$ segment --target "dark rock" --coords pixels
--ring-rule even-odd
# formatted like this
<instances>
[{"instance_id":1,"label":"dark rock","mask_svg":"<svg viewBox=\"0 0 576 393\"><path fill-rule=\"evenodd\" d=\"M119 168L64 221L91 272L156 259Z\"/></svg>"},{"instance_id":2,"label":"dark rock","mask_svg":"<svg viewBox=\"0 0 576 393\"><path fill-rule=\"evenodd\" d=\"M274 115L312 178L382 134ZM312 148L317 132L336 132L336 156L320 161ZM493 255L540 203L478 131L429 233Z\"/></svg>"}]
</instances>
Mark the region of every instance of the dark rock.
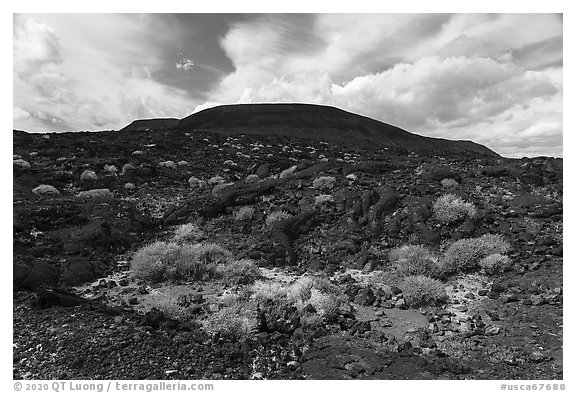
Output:
<instances>
[{"instance_id":1,"label":"dark rock","mask_svg":"<svg viewBox=\"0 0 576 393\"><path fill-rule=\"evenodd\" d=\"M33 290L42 287L55 287L58 285L60 274L59 268L43 260L37 260L33 262L32 266L21 283L21 287L24 288Z\"/></svg>"},{"instance_id":2,"label":"dark rock","mask_svg":"<svg viewBox=\"0 0 576 393\"><path fill-rule=\"evenodd\" d=\"M370 288L364 288L359 291L354 300L356 303L362 306L369 306L373 304L376 298L375 297L374 291Z\"/></svg>"},{"instance_id":3,"label":"dark rock","mask_svg":"<svg viewBox=\"0 0 576 393\"><path fill-rule=\"evenodd\" d=\"M33 300L31 304L33 308L68 307L73 307L85 304L89 301L70 292L59 289L42 288L37 291L37 297Z\"/></svg>"}]
</instances>

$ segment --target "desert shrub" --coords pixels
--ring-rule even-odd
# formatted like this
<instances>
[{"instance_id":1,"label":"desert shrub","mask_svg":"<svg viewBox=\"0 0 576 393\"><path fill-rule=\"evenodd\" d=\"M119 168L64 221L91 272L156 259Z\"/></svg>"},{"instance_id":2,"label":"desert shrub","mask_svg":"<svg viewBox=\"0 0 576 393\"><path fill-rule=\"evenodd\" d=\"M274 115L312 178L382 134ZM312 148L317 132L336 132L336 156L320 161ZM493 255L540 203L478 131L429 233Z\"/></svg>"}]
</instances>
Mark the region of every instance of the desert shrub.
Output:
<instances>
[{"instance_id":1,"label":"desert shrub","mask_svg":"<svg viewBox=\"0 0 576 393\"><path fill-rule=\"evenodd\" d=\"M177 162L177 165L180 166L187 166L189 163L188 162L184 160L181 160Z\"/></svg>"},{"instance_id":2,"label":"desert shrub","mask_svg":"<svg viewBox=\"0 0 576 393\"><path fill-rule=\"evenodd\" d=\"M429 277L433 277L437 274L438 266L438 260L427 248L421 245L407 245L390 250L389 261L396 265L398 273L403 276L418 275L424 275Z\"/></svg>"},{"instance_id":3,"label":"desert shrub","mask_svg":"<svg viewBox=\"0 0 576 393\"><path fill-rule=\"evenodd\" d=\"M225 182L225 180L223 177L219 176L216 176L209 178L208 181L207 181L209 185L216 185L221 184Z\"/></svg>"},{"instance_id":4,"label":"desert shrub","mask_svg":"<svg viewBox=\"0 0 576 393\"><path fill-rule=\"evenodd\" d=\"M408 276L403 279L399 286L402 291L404 299L409 306L414 307L429 305L437 305L446 301L447 297L445 290L441 282L435 279L421 275L416 275L412 276Z\"/></svg>"},{"instance_id":5,"label":"desert shrub","mask_svg":"<svg viewBox=\"0 0 576 393\"><path fill-rule=\"evenodd\" d=\"M82 198L104 198L108 199L113 197L113 195L109 189L91 189L93 190L82 191L77 194L77 197Z\"/></svg>"},{"instance_id":6,"label":"desert shrub","mask_svg":"<svg viewBox=\"0 0 576 393\"><path fill-rule=\"evenodd\" d=\"M436 218L442 223L447 224L460 220L466 217L474 217L476 213L476 208L472 203L466 202L461 198L453 194L445 194L437 199L433 206L433 211Z\"/></svg>"},{"instance_id":7,"label":"desert shrub","mask_svg":"<svg viewBox=\"0 0 576 393\"><path fill-rule=\"evenodd\" d=\"M130 164L131 163L127 163L122 167L122 171L121 172L123 175L134 170L136 170L135 169L134 165Z\"/></svg>"},{"instance_id":8,"label":"desert shrub","mask_svg":"<svg viewBox=\"0 0 576 393\"><path fill-rule=\"evenodd\" d=\"M172 161L168 160L168 161L159 162L158 166L168 168L170 169L174 169L176 168L176 164Z\"/></svg>"},{"instance_id":9,"label":"desert shrub","mask_svg":"<svg viewBox=\"0 0 576 393\"><path fill-rule=\"evenodd\" d=\"M154 293L149 296L146 301L152 308L156 308L167 316L171 318L180 320L185 318L189 315L186 308L178 304L178 300L173 296L169 295L165 293Z\"/></svg>"},{"instance_id":10,"label":"desert shrub","mask_svg":"<svg viewBox=\"0 0 576 393\"><path fill-rule=\"evenodd\" d=\"M298 166L294 165L282 171L279 176L281 178L285 178L292 174L296 171L297 167Z\"/></svg>"},{"instance_id":11,"label":"desert shrub","mask_svg":"<svg viewBox=\"0 0 576 393\"><path fill-rule=\"evenodd\" d=\"M91 170L84 170L81 174L80 179L84 181L89 181L98 180L98 178L95 172Z\"/></svg>"},{"instance_id":12,"label":"desert shrub","mask_svg":"<svg viewBox=\"0 0 576 393\"><path fill-rule=\"evenodd\" d=\"M271 226L276 222L288 219L292 217L289 213L282 211L278 211L270 213L267 217L265 221L266 225Z\"/></svg>"},{"instance_id":13,"label":"desert shrub","mask_svg":"<svg viewBox=\"0 0 576 393\"><path fill-rule=\"evenodd\" d=\"M442 179L440 183L441 183L442 187L447 188L453 188L457 186L458 184L459 183L455 180L451 178L446 178Z\"/></svg>"},{"instance_id":14,"label":"desert shrub","mask_svg":"<svg viewBox=\"0 0 576 393\"><path fill-rule=\"evenodd\" d=\"M258 303L263 303L267 301L276 301L285 300L287 296L286 286L276 282L256 281L251 287L251 293L252 291L251 299Z\"/></svg>"},{"instance_id":15,"label":"desert shrub","mask_svg":"<svg viewBox=\"0 0 576 393\"><path fill-rule=\"evenodd\" d=\"M480 260L492 254L505 254L511 249L510 244L500 235L487 234L477 238L467 239L462 239L455 242L449 246L444 255L440 260L440 270L444 275L460 271L466 271L478 268Z\"/></svg>"},{"instance_id":16,"label":"desert shrub","mask_svg":"<svg viewBox=\"0 0 576 393\"><path fill-rule=\"evenodd\" d=\"M60 193L56 188L50 185L48 185L42 184L32 190L32 193L39 195L59 195Z\"/></svg>"},{"instance_id":17,"label":"desert shrub","mask_svg":"<svg viewBox=\"0 0 576 393\"><path fill-rule=\"evenodd\" d=\"M233 285L244 285L251 284L257 279L261 277L260 270L252 260L246 259L238 260L231 261L225 264L221 264L216 267L216 274L221 277L225 283Z\"/></svg>"},{"instance_id":18,"label":"desert shrub","mask_svg":"<svg viewBox=\"0 0 576 393\"><path fill-rule=\"evenodd\" d=\"M324 190L328 190L332 189L335 185L336 181L335 177L331 176L320 176L313 181L312 186L315 189Z\"/></svg>"},{"instance_id":19,"label":"desert shrub","mask_svg":"<svg viewBox=\"0 0 576 393\"><path fill-rule=\"evenodd\" d=\"M254 207L250 206L244 206L234 212L234 219L237 221L250 221L252 220L255 213L255 211Z\"/></svg>"},{"instance_id":20,"label":"desert shrub","mask_svg":"<svg viewBox=\"0 0 576 393\"><path fill-rule=\"evenodd\" d=\"M316 196L314 202L315 205L321 205L330 202L334 202L334 199L332 195L328 194L323 194Z\"/></svg>"},{"instance_id":21,"label":"desert shrub","mask_svg":"<svg viewBox=\"0 0 576 393\"><path fill-rule=\"evenodd\" d=\"M129 182L128 182L124 184L124 188L127 190L132 190L136 189L136 187L133 183Z\"/></svg>"},{"instance_id":22,"label":"desert shrub","mask_svg":"<svg viewBox=\"0 0 576 393\"><path fill-rule=\"evenodd\" d=\"M131 261L131 268L135 277L148 281L159 282L165 279L168 266L173 265L180 248L176 243L169 243L157 241L146 246L138 250L134 255Z\"/></svg>"},{"instance_id":23,"label":"desert shrub","mask_svg":"<svg viewBox=\"0 0 576 393\"><path fill-rule=\"evenodd\" d=\"M255 312L245 305L239 304L234 304L227 307L222 308L216 312L209 315L202 323L204 329L208 334L225 338L243 340L249 337L257 330L258 325Z\"/></svg>"},{"instance_id":24,"label":"desert shrub","mask_svg":"<svg viewBox=\"0 0 576 393\"><path fill-rule=\"evenodd\" d=\"M501 254L492 254L484 258L479 261L479 265L483 272L487 274L492 274L501 273L507 270L512 264L512 262L509 257Z\"/></svg>"},{"instance_id":25,"label":"desert shrub","mask_svg":"<svg viewBox=\"0 0 576 393\"><path fill-rule=\"evenodd\" d=\"M158 241L142 248L135 253L131 262L131 267L135 277L151 282L190 280L202 280L216 277L216 266L220 263L228 263L231 259L231 253L217 244L208 243L193 245L179 245L174 242L168 243Z\"/></svg>"},{"instance_id":26,"label":"desert shrub","mask_svg":"<svg viewBox=\"0 0 576 393\"><path fill-rule=\"evenodd\" d=\"M24 160L20 158L13 160L13 166L16 167L23 169L29 169L31 168L31 164L27 161Z\"/></svg>"},{"instance_id":27,"label":"desert shrub","mask_svg":"<svg viewBox=\"0 0 576 393\"><path fill-rule=\"evenodd\" d=\"M110 165L106 164L103 169L103 172L108 175L112 176L116 176L117 174L118 169L117 168L115 165Z\"/></svg>"},{"instance_id":28,"label":"desert shrub","mask_svg":"<svg viewBox=\"0 0 576 393\"><path fill-rule=\"evenodd\" d=\"M259 176L255 174L249 174L245 179L245 181L249 183L256 182L259 180Z\"/></svg>"},{"instance_id":29,"label":"desert shrub","mask_svg":"<svg viewBox=\"0 0 576 393\"><path fill-rule=\"evenodd\" d=\"M194 223L187 223L179 226L174 232L173 238L172 238L175 242L182 243L184 242L195 243L203 239L204 235L203 231Z\"/></svg>"},{"instance_id":30,"label":"desert shrub","mask_svg":"<svg viewBox=\"0 0 576 393\"><path fill-rule=\"evenodd\" d=\"M206 181L199 179L193 176L191 177L190 177L188 181L190 188L197 189L204 188L206 185Z\"/></svg>"}]
</instances>

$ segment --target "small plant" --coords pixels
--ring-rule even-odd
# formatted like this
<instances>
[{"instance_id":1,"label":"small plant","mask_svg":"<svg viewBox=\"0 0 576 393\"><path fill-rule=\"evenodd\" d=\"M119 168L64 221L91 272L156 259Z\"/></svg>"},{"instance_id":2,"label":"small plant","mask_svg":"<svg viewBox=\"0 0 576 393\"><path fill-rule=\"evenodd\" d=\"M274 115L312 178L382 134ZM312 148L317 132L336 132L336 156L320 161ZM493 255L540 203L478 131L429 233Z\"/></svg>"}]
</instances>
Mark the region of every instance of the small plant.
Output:
<instances>
[{"instance_id":1,"label":"small plant","mask_svg":"<svg viewBox=\"0 0 576 393\"><path fill-rule=\"evenodd\" d=\"M421 245L407 245L390 250L389 258L390 262L396 265L398 273L402 276L418 275L422 275L430 277L434 277L437 273L438 269L438 260L428 249Z\"/></svg>"},{"instance_id":2,"label":"small plant","mask_svg":"<svg viewBox=\"0 0 576 393\"><path fill-rule=\"evenodd\" d=\"M245 179L246 182L250 183L257 182L259 180L259 176L255 174L249 174Z\"/></svg>"},{"instance_id":3,"label":"small plant","mask_svg":"<svg viewBox=\"0 0 576 393\"><path fill-rule=\"evenodd\" d=\"M313 181L312 185L314 189L325 190L331 190L335 185L336 181L335 177L331 176L320 176Z\"/></svg>"},{"instance_id":4,"label":"small plant","mask_svg":"<svg viewBox=\"0 0 576 393\"><path fill-rule=\"evenodd\" d=\"M173 265L176 258L179 252L180 248L176 243L169 243L157 241L138 250L134 255L131 261L131 268L135 277L148 281L157 282L163 281L166 277L166 273L169 266Z\"/></svg>"},{"instance_id":5,"label":"small plant","mask_svg":"<svg viewBox=\"0 0 576 393\"><path fill-rule=\"evenodd\" d=\"M20 158L13 160L13 166L18 168L25 169L29 169L31 168L31 164L27 161L24 160Z\"/></svg>"},{"instance_id":6,"label":"small plant","mask_svg":"<svg viewBox=\"0 0 576 393\"><path fill-rule=\"evenodd\" d=\"M209 185L216 185L221 184L225 182L225 180L223 177L219 176L216 176L212 177L207 181Z\"/></svg>"},{"instance_id":7,"label":"small plant","mask_svg":"<svg viewBox=\"0 0 576 393\"><path fill-rule=\"evenodd\" d=\"M164 161L159 163L158 165L161 167L163 167L171 169L176 169L176 165L173 161L167 160L169 161Z\"/></svg>"},{"instance_id":8,"label":"small plant","mask_svg":"<svg viewBox=\"0 0 576 393\"><path fill-rule=\"evenodd\" d=\"M282 171L279 176L281 178L285 178L291 175L296 171L297 167L298 166L294 165Z\"/></svg>"},{"instance_id":9,"label":"small plant","mask_svg":"<svg viewBox=\"0 0 576 393\"><path fill-rule=\"evenodd\" d=\"M444 275L453 273L459 271L466 271L478 269L480 260L493 254L506 254L511 248L509 243L500 235L487 234L477 238L467 239L462 239L455 242L449 246L444 255L440 260L440 270Z\"/></svg>"},{"instance_id":10,"label":"small plant","mask_svg":"<svg viewBox=\"0 0 576 393\"><path fill-rule=\"evenodd\" d=\"M513 264L509 257L501 254L492 254L484 258L479 261L479 265L483 272L490 275L504 272Z\"/></svg>"},{"instance_id":11,"label":"small plant","mask_svg":"<svg viewBox=\"0 0 576 393\"><path fill-rule=\"evenodd\" d=\"M289 213L282 211L277 211L269 214L266 218L265 222L267 226L272 227L276 222L281 221L288 219L292 217Z\"/></svg>"},{"instance_id":12,"label":"small plant","mask_svg":"<svg viewBox=\"0 0 576 393\"><path fill-rule=\"evenodd\" d=\"M405 301L409 306L414 307L430 305L437 305L446 301L447 297L445 290L441 282L435 279L421 275L406 276L399 286L401 290Z\"/></svg>"},{"instance_id":13,"label":"small plant","mask_svg":"<svg viewBox=\"0 0 576 393\"><path fill-rule=\"evenodd\" d=\"M103 172L107 175L112 176L116 176L117 174L118 169L117 168L115 165L110 165L106 164L103 169Z\"/></svg>"},{"instance_id":14,"label":"small plant","mask_svg":"<svg viewBox=\"0 0 576 393\"><path fill-rule=\"evenodd\" d=\"M210 314L202 323L204 330L209 334L213 336L217 336L230 339L245 340L257 331L258 324L255 312L245 305L239 304L234 304L227 307L223 307L214 313Z\"/></svg>"},{"instance_id":15,"label":"small plant","mask_svg":"<svg viewBox=\"0 0 576 393\"><path fill-rule=\"evenodd\" d=\"M187 223L179 226L175 231L173 236L173 240L178 243L182 243L186 242L191 243L196 243L204 238L204 233L196 224L192 223Z\"/></svg>"},{"instance_id":16,"label":"small plant","mask_svg":"<svg viewBox=\"0 0 576 393\"><path fill-rule=\"evenodd\" d=\"M440 183L441 183L442 187L449 189L456 187L458 184L459 183L455 180L451 178L445 178L443 179L442 179Z\"/></svg>"},{"instance_id":17,"label":"small plant","mask_svg":"<svg viewBox=\"0 0 576 393\"><path fill-rule=\"evenodd\" d=\"M234 212L234 218L236 221L240 221L247 222L252 220L254 216L255 212L255 211L254 207L250 206L244 206Z\"/></svg>"},{"instance_id":18,"label":"small plant","mask_svg":"<svg viewBox=\"0 0 576 393\"><path fill-rule=\"evenodd\" d=\"M47 185L43 184L31 190L33 191L31 192L38 195L59 195L60 193L56 188L50 185Z\"/></svg>"},{"instance_id":19,"label":"small plant","mask_svg":"<svg viewBox=\"0 0 576 393\"><path fill-rule=\"evenodd\" d=\"M316 196L314 202L315 205L322 205L326 203L334 202L334 199L332 195L328 194L323 194Z\"/></svg>"},{"instance_id":20,"label":"small plant","mask_svg":"<svg viewBox=\"0 0 576 393\"><path fill-rule=\"evenodd\" d=\"M252 260L246 259L231 261L225 264L221 264L216 267L216 274L221 277L225 283L232 285L244 285L251 284L257 279L261 277L260 269L255 264Z\"/></svg>"},{"instance_id":21,"label":"small plant","mask_svg":"<svg viewBox=\"0 0 576 393\"><path fill-rule=\"evenodd\" d=\"M441 222L445 224L449 224L460 220L466 217L473 218L476 214L476 208L472 203L466 202L461 198L453 194L445 194L436 200L433 206L433 211L436 218Z\"/></svg>"},{"instance_id":22,"label":"small plant","mask_svg":"<svg viewBox=\"0 0 576 393\"><path fill-rule=\"evenodd\" d=\"M126 163L122 168L122 175L128 174L127 173L135 170L135 169L134 165L130 164L131 163Z\"/></svg>"},{"instance_id":23,"label":"small plant","mask_svg":"<svg viewBox=\"0 0 576 393\"><path fill-rule=\"evenodd\" d=\"M95 189L84 191L79 192L76 197L83 198L101 198L108 199L113 197L112 193L109 189L105 188L107 189Z\"/></svg>"},{"instance_id":24,"label":"small plant","mask_svg":"<svg viewBox=\"0 0 576 393\"><path fill-rule=\"evenodd\" d=\"M193 176L191 177L190 177L188 181L190 188L195 189L200 189L205 187L206 185L206 181L204 180L199 179Z\"/></svg>"},{"instance_id":25,"label":"small plant","mask_svg":"<svg viewBox=\"0 0 576 393\"><path fill-rule=\"evenodd\" d=\"M84 170L81 174L80 179L84 181L93 181L98 180L98 177L94 171L90 170Z\"/></svg>"}]
</instances>

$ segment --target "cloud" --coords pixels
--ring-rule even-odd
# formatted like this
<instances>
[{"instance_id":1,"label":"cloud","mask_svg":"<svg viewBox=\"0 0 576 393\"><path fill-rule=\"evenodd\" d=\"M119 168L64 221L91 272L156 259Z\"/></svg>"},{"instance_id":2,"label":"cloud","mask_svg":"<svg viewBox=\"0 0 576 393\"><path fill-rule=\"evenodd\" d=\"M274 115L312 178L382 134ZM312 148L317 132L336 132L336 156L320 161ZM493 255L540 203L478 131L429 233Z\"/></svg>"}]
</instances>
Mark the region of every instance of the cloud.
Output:
<instances>
[{"instance_id":1,"label":"cloud","mask_svg":"<svg viewBox=\"0 0 576 393\"><path fill-rule=\"evenodd\" d=\"M209 94L209 101L229 103L270 102L305 102L332 105L381 120L424 135L481 141L497 151L517 156L532 151L525 142L529 140L558 155L563 154L557 137L562 127L562 23L555 14L515 14L511 15L475 14L453 15L434 14L388 15L363 15L321 14L299 32L302 47L293 51L297 39L289 33L300 21L287 15L279 22L276 16L235 24L220 43L236 68ZM503 131L509 133L511 143L505 144L500 137ZM547 111L542 111L538 105L546 102ZM514 141L518 148L513 152Z\"/></svg>"}]
</instances>

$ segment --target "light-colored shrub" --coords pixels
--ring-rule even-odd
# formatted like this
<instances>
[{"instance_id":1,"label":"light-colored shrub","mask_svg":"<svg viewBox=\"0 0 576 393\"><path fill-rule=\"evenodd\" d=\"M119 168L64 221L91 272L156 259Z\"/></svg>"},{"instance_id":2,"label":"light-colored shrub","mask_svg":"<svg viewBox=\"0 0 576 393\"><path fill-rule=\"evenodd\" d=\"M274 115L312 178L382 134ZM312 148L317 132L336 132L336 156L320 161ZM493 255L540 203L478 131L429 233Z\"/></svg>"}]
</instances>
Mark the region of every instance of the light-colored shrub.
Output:
<instances>
[{"instance_id":1,"label":"light-colored shrub","mask_svg":"<svg viewBox=\"0 0 576 393\"><path fill-rule=\"evenodd\" d=\"M282 171L279 176L281 178L285 178L291 175L296 171L297 167L298 166L294 165Z\"/></svg>"},{"instance_id":2,"label":"light-colored shrub","mask_svg":"<svg viewBox=\"0 0 576 393\"><path fill-rule=\"evenodd\" d=\"M234 219L237 221L250 221L254 218L255 211L254 207L250 206L243 206L234 212Z\"/></svg>"},{"instance_id":3,"label":"light-colored shrub","mask_svg":"<svg viewBox=\"0 0 576 393\"><path fill-rule=\"evenodd\" d=\"M481 269L484 273L492 275L493 274L501 273L509 269L512 264L511 260L508 256L500 254L492 254L484 258L479 261L479 265Z\"/></svg>"},{"instance_id":4,"label":"light-colored shrub","mask_svg":"<svg viewBox=\"0 0 576 393\"><path fill-rule=\"evenodd\" d=\"M93 181L98 180L98 177L94 171L90 170L84 170L81 174L80 179L84 181Z\"/></svg>"},{"instance_id":5,"label":"light-colored shrub","mask_svg":"<svg viewBox=\"0 0 576 393\"><path fill-rule=\"evenodd\" d=\"M18 168L25 169L29 169L31 168L31 164L27 161L24 160L20 158L13 160L13 166Z\"/></svg>"},{"instance_id":6,"label":"light-colored shrub","mask_svg":"<svg viewBox=\"0 0 576 393\"><path fill-rule=\"evenodd\" d=\"M138 150L134 151L132 153L133 156L137 156L145 154L143 153L145 152Z\"/></svg>"},{"instance_id":7,"label":"light-colored shrub","mask_svg":"<svg viewBox=\"0 0 576 393\"><path fill-rule=\"evenodd\" d=\"M313 181L312 185L314 189L325 190L330 190L335 186L336 182L336 181L335 177L331 176L320 176Z\"/></svg>"},{"instance_id":8,"label":"light-colored shrub","mask_svg":"<svg viewBox=\"0 0 576 393\"><path fill-rule=\"evenodd\" d=\"M192 223L181 224L174 232L173 239L176 242L181 243L185 242L192 243L196 243L204 238L204 233L196 224Z\"/></svg>"},{"instance_id":9,"label":"light-colored shrub","mask_svg":"<svg viewBox=\"0 0 576 393\"><path fill-rule=\"evenodd\" d=\"M103 171L106 174L112 176L116 176L118 171L117 167L114 165L108 165L108 164L104 166Z\"/></svg>"},{"instance_id":10,"label":"light-colored shrub","mask_svg":"<svg viewBox=\"0 0 576 393\"><path fill-rule=\"evenodd\" d=\"M441 222L445 224L449 224L467 217L473 218L476 214L476 208L472 203L466 202L461 198L453 194L445 194L436 200L433 207L434 216Z\"/></svg>"},{"instance_id":11,"label":"light-colored shrub","mask_svg":"<svg viewBox=\"0 0 576 393\"><path fill-rule=\"evenodd\" d=\"M402 294L405 301L409 306L413 307L429 305L437 305L446 301L447 297L444 287L440 281L421 275L416 275L412 276L406 276L401 282L399 286L402 291Z\"/></svg>"},{"instance_id":12,"label":"light-colored shrub","mask_svg":"<svg viewBox=\"0 0 576 393\"><path fill-rule=\"evenodd\" d=\"M32 190L33 193L39 195L59 195L60 193L56 188L50 185L46 185L44 184L37 187Z\"/></svg>"},{"instance_id":13,"label":"light-colored shrub","mask_svg":"<svg viewBox=\"0 0 576 393\"><path fill-rule=\"evenodd\" d=\"M477 238L467 239L462 239L455 242L449 246L444 255L440 260L440 270L444 275L453 273L459 271L464 271L473 270L479 267L480 260L492 254L506 254L511 248L509 243L500 235L487 234Z\"/></svg>"},{"instance_id":14,"label":"light-colored shrub","mask_svg":"<svg viewBox=\"0 0 576 393\"><path fill-rule=\"evenodd\" d=\"M135 169L134 165L130 164L131 163L126 163L122 168L122 173L123 175L128 173L129 172L134 170Z\"/></svg>"},{"instance_id":15,"label":"light-colored shrub","mask_svg":"<svg viewBox=\"0 0 576 393\"><path fill-rule=\"evenodd\" d=\"M200 189L205 187L206 185L206 181L204 180L199 179L193 176L189 178L188 182L190 186L190 188L196 189Z\"/></svg>"},{"instance_id":16,"label":"light-colored shrub","mask_svg":"<svg viewBox=\"0 0 576 393\"><path fill-rule=\"evenodd\" d=\"M113 197L113 195L109 189L91 189L93 190L82 191L77 194L77 197L82 198L96 198L109 199Z\"/></svg>"},{"instance_id":17,"label":"light-colored shrub","mask_svg":"<svg viewBox=\"0 0 576 393\"><path fill-rule=\"evenodd\" d=\"M174 264L181 247L175 243L169 243L157 241L139 249L134 255L131 261L131 268L134 276L147 281L158 282L162 281L166 278L166 274L168 267Z\"/></svg>"},{"instance_id":18,"label":"light-colored shrub","mask_svg":"<svg viewBox=\"0 0 576 393\"><path fill-rule=\"evenodd\" d=\"M124 188L128 190L133 190L137 187L133 184L134 183L128 182L124 184Z\"/></svg>"},{"instance_id":19,"label":"light-colored shrub","mask_svg":"<svg viewBox=\"0 0 576 393\"><path fill-rule=\"evenodd\" d=\"M159 163L159 166L171 169L175 169L176 168L176 164L173 161L169 160L168 161L164 161Z\"/></svg>"},{"instance_id":20,"label":"light-colored shrub","mask_svg":"<svg viewBox=\"0 0 576 393\"><path fill-rule=\"evenodd\" d=\"M241 340L245 340L257 331L258 326L255 311L242 304L237 304L222 308L216 312L209 315L202 323L204 330L211 335L218 335L222 337Z\"/></svg>"},{"instance_id":21,"label":"light-colored shrub","mask_svg":"<svg viewBox=\"0 0 576 393\"><path fill-rule=\"evenodd\" d=\"M221 176L215 176L208 179L208 184L211 185L216 185L221 184L225 182L225 179Z\"/></svg>"},{"instance_id":22,"label":"light-colored shrub","mask_svg":"<svg viewBox=\"0 0 576 393\"><path fill-rule=\"evenodd\" d=\"M438 258L430 252L427 248L421 245L406 245L394 249L390 251L389 258L390 262L396 265L398 273L403 276L418 275L424 275L429 277L433 277L437 274L438 268Z\"/></svg>"},{"instance_id":23,"label":"light-colored shrub","mask_svg":"<svg viewBox=\"0 0 576 393\"><path fill-rule=\"evenodd\" d=\"M252 260L246 259L239 260L234 260L227 263L218 265L216 268L216 274L223 279L224 282L231 285L244 285L251 284L259 278L261 277L260 270Z\"/></svg>"},{"instance_id":24,"label":"light-colored shrub","mask_svg":"<svg viewBox=\"0 0 576 393\"><path fill-rule=\"evenodd\" d=\"M332 195L328 194L323 194L316 196L314 202L315 205L322 205L322 204L334 202L334 199Z\"/></svg>"},{"instance_id":25,"label":"light-colored shrub","mask_svg":"<svg viewBox=\"0 0 576 393\"><path fill-rule=\"evenodd\" d=\"M180 166L187 166L189 163L188 162L184 160L181 160L177 162L177 165Z\"/></svg>"},{"instance_id":26,"label":"light-colored shrub","mask_svg":"<svg viewBox=\"0 0 576 393\"><path fill-rule=\"evenodd\" d=\"M255 174L251 174L246 177L245 181L249 183L257 182L259 180L259 176Z\"/></svg>"},{"instance_id":27,"label":"light-colored shrub","mask_svg":"<svg viewBox=\"0 0 576 393\"><path fill-rule=\"evenodd\" d=\"M441 183L442 187L450 189L455 187L459 184L458 183L455 179L449 178L445 178L443 179L442 179L440 183Z\"/></svg>"},{"instance_id":28,"label":"light-colored shrub","mask_svg":"<svg viewBox=\"0 0 576 393\"><path fill-rule=\"evenodd\" d=\"M271 213L267 216L265 221L266 225L270 227L274 225L274 223L288 219L292 217L290 214L284 211L277 211Z\"/></svg>"}]
</instances>

